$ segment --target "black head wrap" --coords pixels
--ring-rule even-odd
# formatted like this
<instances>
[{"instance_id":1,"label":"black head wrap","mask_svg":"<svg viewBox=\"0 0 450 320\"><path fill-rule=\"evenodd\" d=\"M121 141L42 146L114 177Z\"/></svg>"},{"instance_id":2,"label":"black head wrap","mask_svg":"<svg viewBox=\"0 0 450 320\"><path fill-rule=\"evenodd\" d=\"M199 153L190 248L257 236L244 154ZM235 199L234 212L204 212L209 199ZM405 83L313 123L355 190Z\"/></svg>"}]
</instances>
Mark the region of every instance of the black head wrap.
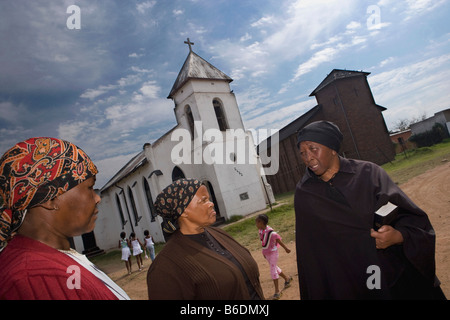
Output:
<instances>
[{"instance_id":1,"label":"black head wrap","mask_svg":"<svg viewBox=\"0 0 450 320\"><path fill-rule=\"evenodd\" d=\"M297 146L299 149L301 141L310 141L318 143L338 152L343 139L343 135L339 129L334 123L327 121L318 121L310 124L306 126L298 132L297 139Z\"/></svg>"},{"instance_id":2,"label":"black head wrap","mask_svg":"<svg viewBox=\"0 0 450 320\"><path fill-rule=\"evenodd\" d=\"M180 179L175 181L164 189L157 197L154 204L157 214L163 218L162 229L167 234L173 233L178 227L177 221L180 216L188 206L191 201L202 184L198 179Z\"/></svg>"}]
</instances>

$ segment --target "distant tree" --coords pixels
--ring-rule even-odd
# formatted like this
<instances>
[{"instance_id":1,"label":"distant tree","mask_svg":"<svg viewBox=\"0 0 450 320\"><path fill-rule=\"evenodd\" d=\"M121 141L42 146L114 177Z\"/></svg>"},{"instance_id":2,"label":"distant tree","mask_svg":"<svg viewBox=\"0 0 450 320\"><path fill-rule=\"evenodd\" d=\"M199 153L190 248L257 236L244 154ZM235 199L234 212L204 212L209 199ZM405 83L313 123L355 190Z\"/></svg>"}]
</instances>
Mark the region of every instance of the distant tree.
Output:
<instances>
[{"instance_id":1,"label":"distant tree","mask_svg":"<svg viewBox=\"0 0 450 320\"><path fill-rule=\"evenodd\" d=\"M411 119L404 118L397 121L394 126L393 131L395 132L408 130L412 124L425 120L427 118L426 113L425 111L421 116L415 117L409 118Z\"/></svg>"}]
</instances>

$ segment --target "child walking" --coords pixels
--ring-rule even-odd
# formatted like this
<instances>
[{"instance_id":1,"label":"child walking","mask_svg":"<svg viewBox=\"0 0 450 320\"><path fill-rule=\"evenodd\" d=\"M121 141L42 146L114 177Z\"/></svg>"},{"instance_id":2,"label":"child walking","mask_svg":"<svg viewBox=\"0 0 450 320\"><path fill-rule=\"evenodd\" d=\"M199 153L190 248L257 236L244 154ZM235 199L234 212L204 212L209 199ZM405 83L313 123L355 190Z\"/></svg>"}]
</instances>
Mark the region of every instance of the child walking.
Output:
<instances>
[{"instance_id":1,"label":"child walking","mask_svg":"<svg viewBox=\"0 0 450 320\"><path fill-rule=\"evenodd\" d=\"M144 231L145 239L144 237L145 243L145 255L147 259L147 251L149 255L152 261L152 263L155 258L155 254L154 243L151 235L150 235L148 230L146 230Z\"/></svg>"},{"instance_id":2,"label":"child walking","mask_svg":"<svg viewBox=\"0 0 450 320\"><path fill-rule=\"evenodd\" d=\"M131 275L131 259L130 244L128 240L127 238L126 240L126 233L121 231L119 243L119 248L121 248L122 254L121 260L125 261L126 267L129 275L130 273Z\"/></svg>"},{"instance_id":3,"label":"child walking","mask_svg":"<svg viewBox=\"0 0 450 320\"><path fill-rule=\"evenodd\" d=\"M268 224L269 219L267 215L263 214L259 214L255 220L256 225L259 230L259 234L262 245L262 253L263 255L269 263L270 267L271 276L273 280L275 289L275 293L272 297L273 300L277 300L280 298L281 294L278 283L279 275L285 280L284 289L288 288L291 284L292 278L285 275L282 271L277 265L278 259L278 247L282 246L288 254L291 250L281 241L281 236L274 231Z\"/></svg>"},{"instance_id":4,"label":"child walking","mask_svg":"<svg viewBox=\"0 0 450 320\"><path fill-rule=\"evenodd\" d=\"M142 249L142 244L138 238L136 236L134 232L133 231L130 235L131 242L132 246L133 254L134 257L135 255L138 266L140 272L141 271L143 266L143 263L141 253L143 252Z\"/></svg>"}]
</instances>

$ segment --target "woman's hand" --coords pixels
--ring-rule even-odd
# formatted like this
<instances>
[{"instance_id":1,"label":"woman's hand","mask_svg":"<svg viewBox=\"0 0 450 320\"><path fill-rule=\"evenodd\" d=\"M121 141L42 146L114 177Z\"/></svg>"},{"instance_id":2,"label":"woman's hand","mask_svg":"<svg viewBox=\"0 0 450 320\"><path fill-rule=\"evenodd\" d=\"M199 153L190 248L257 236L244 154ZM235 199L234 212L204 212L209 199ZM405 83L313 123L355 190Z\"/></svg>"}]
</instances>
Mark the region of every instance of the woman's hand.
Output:
<instances>
[{"instance_id":1,"label":"woman's hand","mask_svg":"<svg viewBox=\"0 0 450 320\"><path fill-rule=\"evenodd\" d=\"M385 249L393 245L403 243L403 237L401 233L390 225L384 225L377 231L371 228L371 235L376 241L376 248L379 249Z\"/></svg>"}]
</instances>

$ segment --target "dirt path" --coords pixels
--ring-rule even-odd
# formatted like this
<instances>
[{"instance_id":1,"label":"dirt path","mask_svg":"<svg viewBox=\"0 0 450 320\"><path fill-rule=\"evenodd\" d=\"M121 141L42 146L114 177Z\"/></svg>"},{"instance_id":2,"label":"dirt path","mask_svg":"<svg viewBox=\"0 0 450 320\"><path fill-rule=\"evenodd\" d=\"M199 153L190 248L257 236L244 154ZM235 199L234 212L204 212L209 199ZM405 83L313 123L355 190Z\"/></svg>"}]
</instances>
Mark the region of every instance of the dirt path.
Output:
<instances>
[{"instance_id":1,"label":"dirt path","mask_svg":"<svg viewBox=\"0 0 450 320\"><path fill-rule=\"evenodd\" d=\"M423 174L413 178L401 186L402 190L420 207L427 213L434 228L436 233L436 273L441 282L441 286L448 299L450 299L450 162L447 162L442 165L428 171Z\"/></svg>"},{"instance_id":2,"label":"dirt path","mask_svg":"<svg viewBox=\"0 0 450 320\"><path fill-rule=\"evenodd\" d=\"M450 297L450 175L450 163L447 162L416 177L401 186L402 190L420 207L427 212L437 234L436 251L436 272L442 284L442 288L447 297ZM109 271L105 269L109 276L121 286L129 295L133 299L147 299L147 294L146 277L148 268L150 264L150 260L144 260L144 269L141 271L137 271L135 260L133 258L133 266L134 270L131 275L127 275L125 267L123 263L108 267ZM293 276L294 280L291 287L285 290L281 296L281 300L295 300L300 298L298 283L295 249L295 243L293 242L287 244L291 251L288 255L281 247L279 253L279 266L285 274ZM251 252L260 269L260 280L266 298L270 297L274 292L273 282L270 276L269 267L267 262L262 255L260 250ZM279 279L281 288L283 285L283 279Z\"/></svg>"}]
</instances>

